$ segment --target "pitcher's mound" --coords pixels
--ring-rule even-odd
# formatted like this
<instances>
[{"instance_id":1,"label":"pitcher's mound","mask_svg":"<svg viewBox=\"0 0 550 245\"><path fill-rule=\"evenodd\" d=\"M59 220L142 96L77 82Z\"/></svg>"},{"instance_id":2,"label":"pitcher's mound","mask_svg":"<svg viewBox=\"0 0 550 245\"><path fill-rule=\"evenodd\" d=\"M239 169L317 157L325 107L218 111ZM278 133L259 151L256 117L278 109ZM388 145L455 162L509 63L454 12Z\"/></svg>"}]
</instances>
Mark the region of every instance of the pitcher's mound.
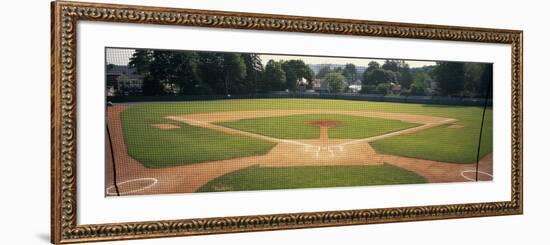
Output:
<instances>
[{"instance_id":1,"label":"pitcher's mound","mask_svg":"<svg viewBox=\"0 0 550 245\"><path fill-rule=\"evenodd\" d=\"M180 126L171 124L152 124L150 125L156 128L164 130L175 129L180 128Z\"/></svg>"},{"instance_id":2,"label":"pitcher's mound","mask_svg":"<svg viewBox=\"0 0 550 245\"><path fill-rule=\"evenodd\" d=\"M306 121L305 124L308 125L321 127L325 127L330 128L338 126L343 124L343 122L342 121L334 120L315 120L311 121Z\"/></svg>"}]
</instances>

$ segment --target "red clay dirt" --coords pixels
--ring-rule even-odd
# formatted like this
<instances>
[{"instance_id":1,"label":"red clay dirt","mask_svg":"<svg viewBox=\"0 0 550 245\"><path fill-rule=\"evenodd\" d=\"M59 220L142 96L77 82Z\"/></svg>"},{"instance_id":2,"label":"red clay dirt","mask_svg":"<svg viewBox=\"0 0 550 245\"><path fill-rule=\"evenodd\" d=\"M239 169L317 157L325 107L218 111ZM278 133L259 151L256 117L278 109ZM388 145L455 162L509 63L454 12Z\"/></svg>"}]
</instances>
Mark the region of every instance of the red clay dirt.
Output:
<instances>
[{"instance_id":1,"label":"red clay dirt","mask_svg":"<svg viewBox=\"0 0 550 245\"><path fill-rule=\"evenodd\" d=\"M332 128L338 126L343 125L343 123L342 121L334 120L312 120L314 121L309 121L303 122L307 125L322 127L328 128Z\"/></svg>"},{"instance_id":2,"label":"red clay dirt","mask_svg":"<svg viewBox=\"0 0 550 245\"><path fill-rule=\"evenodd\" d=\"M343 125L343 121L333 120L314 120L312 121L308 121L304 122L306 125L315 126L319 127L320 133L319 141L320 139L320 141L324 146L329 145L329 138L328 129L331 128L338 126Z\"/></svg>"},{"instance_id":3,"label":"red clay dirt","mask_svg":"<svg viewBox=\"0 0 550 245\"><path fill-rule=\"evenodd\" d=\"M318 110L287 110L244 112L225 112L165 117L194 126L207 128L229 134L238 134L277 143L277 145L264 155L238 158L233 159L154 169L147 168L129 155L125 146L120 118L120 113L127 108L121 105L116 105L108 108L107 114L116 160L117 183L135 180L143 180L124 184L118 188L122 195L162 194L195 192L206 183L218 177L231 172L254 165L277 167L295 166L342 165L377 165L385 162L417 173L425 178L429 182L461 182L468 181L463 175L470 177L465 171L475 170L475 164L457 164L379 154L370 146L369 142L380 139L397 135L411 133L456 121L455 119L416 115L374 112L336 111L325 110L325 114L340 114L377 117L424 124L417 127L359 140L333 139L328 139L328 128L342 124L338 121L320 121L314 122L315 126L319 126L321 131L320 139L300 140L284 140L229 128L213 124L214 122L239 120L244 118L305 114L322 114ZM113 168L108 144L106 144L106 185L109 189L109 193L113 193ZM480 170L492 175L492 155L488 154L480 161ZM158 180L153 186L144 186L148 177ZM492 176L480 175L481 180L490 180Z\"/></svg>"}]
</instances>

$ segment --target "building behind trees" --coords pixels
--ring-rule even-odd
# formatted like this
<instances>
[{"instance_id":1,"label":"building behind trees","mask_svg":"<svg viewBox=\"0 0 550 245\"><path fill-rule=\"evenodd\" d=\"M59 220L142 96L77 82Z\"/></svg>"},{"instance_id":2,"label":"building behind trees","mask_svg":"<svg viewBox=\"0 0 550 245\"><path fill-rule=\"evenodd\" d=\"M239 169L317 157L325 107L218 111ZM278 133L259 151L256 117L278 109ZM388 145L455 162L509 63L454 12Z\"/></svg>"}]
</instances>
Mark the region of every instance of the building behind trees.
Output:
<instances>
[{"instance_id":1,"label":"building behind trees","mask_svg":"<svg viewBox=\"0 0 550 245\"><path fill-rule=\"evenodd\" d=\"M434 96L472 98L483 98L492 81L492 64L466 62L437 62L433 65L412 68L405 60L391 60L371 61L366 67L351 63L339 64L307 64L298 56L291 56L284 60L262 60L259 54L245 53L152 50L148 49L134 50L130 58L125 61L117 61L117 49L108 51L108 61L116 61L111 63L106 62L106 88L108 96L130 96L187 95L241 95L279 93L297 93L366 94L400 96Z\"/></svg>"}]
</instances>

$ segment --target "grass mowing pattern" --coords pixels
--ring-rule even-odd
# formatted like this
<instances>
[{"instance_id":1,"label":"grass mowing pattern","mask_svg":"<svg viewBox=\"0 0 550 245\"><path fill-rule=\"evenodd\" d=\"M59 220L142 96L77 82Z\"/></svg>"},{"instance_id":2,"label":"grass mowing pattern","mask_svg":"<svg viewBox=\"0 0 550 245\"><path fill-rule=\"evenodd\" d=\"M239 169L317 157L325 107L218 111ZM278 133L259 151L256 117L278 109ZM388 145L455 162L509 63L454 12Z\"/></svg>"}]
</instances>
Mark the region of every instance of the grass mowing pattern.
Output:
<instances>
[{"instance_id":1,"label":"grass mowing pattern","mask_svg":"<svg viewBox=\"0 0 550 245\"><path fill-rule=\"evenodd\" d=\"M344 124L328 129L329 138L348 139L355 139L366 138L418 126L419 124L410 123L394 120L356 116L324 114L307 114L305 115L295 115L248 119L244 119L236 121L217 123L220 125L231 128L281 139L318 139L320 131L318 126L307 125L304 123L308 121L325 120L333 120L340 121Z\"/></svg>"},{"instance_id":2,"label":"grass mowing pattern","mask_svg":"<svg viewBox=\"0 0 550 245\"><path fill-rule=\"evenodd\" d=\"M230 173L219 177L209 182L200 188L197 192L228 191L261 190L304 188L341 187L378 185L401 184L426 183L426 181L423 177L413 172L388 164L383 165L367 166L363 165L341 166L312 166L290 167L265 167L253 166Z\"/></svg>"},{"instance_id":3,"label":"grass mowing pattern","mask_svg":"<svg viewBox=\"0 0 550 245\"><path fill-rule=\"evenodd\" d=\"M409 157L460 163L470 163L475 161L477 152L477 145L483 107L451 106L377 102L318 99L236 99L234 100L201 101L170 103L142 103L131 106L121 114L126 144L132 157L150 167L159 167L213 160L230 159L238 156L255 155L266 150L272 144L244 137L238 140L239 144L229 147L223 136L217 135L222 133L212 131L204 132L199 132L207 129L193 127L164 118L165 116L225 111L267 110L271 109L282 110L326 109L332 110L369 111L392 112L445 117L459 119L456 123L465 126L460 129L447 128L446 126L424 130L415 134L398 136L376 141L372 145L378 152ZM481 157L492 151L492 109L487 109L486 118L481 150ZM155 123L169 123L176 124L182 127L178 133L179 137L187 138L187 142L170 142L174 130L162 131L149 126ZM253 142L251 146L244 142Z\"/></svg>"}]
</instances>

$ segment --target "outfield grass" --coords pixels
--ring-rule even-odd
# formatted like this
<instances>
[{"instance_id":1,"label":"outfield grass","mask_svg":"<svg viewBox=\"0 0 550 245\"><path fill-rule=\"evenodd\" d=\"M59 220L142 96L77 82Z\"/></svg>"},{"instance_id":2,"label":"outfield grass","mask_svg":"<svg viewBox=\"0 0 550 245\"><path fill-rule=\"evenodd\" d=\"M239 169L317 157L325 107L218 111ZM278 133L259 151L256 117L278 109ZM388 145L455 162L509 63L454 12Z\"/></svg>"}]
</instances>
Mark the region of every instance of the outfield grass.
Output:
<instances>
[{"instance_id":1,"label":"outfield grass","mask_svg":"<svg viewBox=\"0 0 550 245\"><path fill-rule=\"evenodd\" d=\"M290 167L265 167L253 166L230 173L219 177L209 182L200 188L197 192L228 191L261 190L304 188L337 187L400 184L426 183L426 181L423 177L413 172L388 164L374 166L357 165L351 166L312 166Z\"/></svg>"},{"instance_id":2,"label":"outfield grass","mask_svg":"<svg viewBox=\"0 0 550 245\"><path fill-rule=\"evenodd\" d=\"M132 105L121 114L126 143L131 156L149 167L158 167L214 160L228 159L243 156L263 154L272 147L271 143L236 135L227 135L202 128L194 127L163 118L167 116L226 111L267 110L271 109L284 110L316 110L320 109L335 110L370 111L390 112L437 116L458 119L457 124L462 124L464 128L448 128L444 126L429 129L413 134L392 137L374 142L373 146L378 152L409 157L460 163L467 163L474 162L476 157L480 123L483 108L477 107L428 105L399 103L314 99L243 99L236 100L199 101L170 103L143 103ZM488 108L487 112L481 150L481 157L492 151L492 110ZM178 125L181 129L169 130L160 130L149 126L156 123L170 123Z\"/></svg>"},{"instance_id":3,"label":"outfield grass","mask_svg":"<svg viewBox=\"0 0 550 245\"><path fill-rule=\"evenodd\" d=\"M342 122L342 125L328 129L329 138L348 139L353 139L366 138L412 127L419 126L419 124L410 123L394 120L344 115L320 114L307 114L305 115L296 115L272 117L247 119L229 122L217 123L223 126L281 139L319 139L320 130L318 126L308 125L304 122L310 121L323 120L333 120Z\"/></svg>"}]
</instances>

